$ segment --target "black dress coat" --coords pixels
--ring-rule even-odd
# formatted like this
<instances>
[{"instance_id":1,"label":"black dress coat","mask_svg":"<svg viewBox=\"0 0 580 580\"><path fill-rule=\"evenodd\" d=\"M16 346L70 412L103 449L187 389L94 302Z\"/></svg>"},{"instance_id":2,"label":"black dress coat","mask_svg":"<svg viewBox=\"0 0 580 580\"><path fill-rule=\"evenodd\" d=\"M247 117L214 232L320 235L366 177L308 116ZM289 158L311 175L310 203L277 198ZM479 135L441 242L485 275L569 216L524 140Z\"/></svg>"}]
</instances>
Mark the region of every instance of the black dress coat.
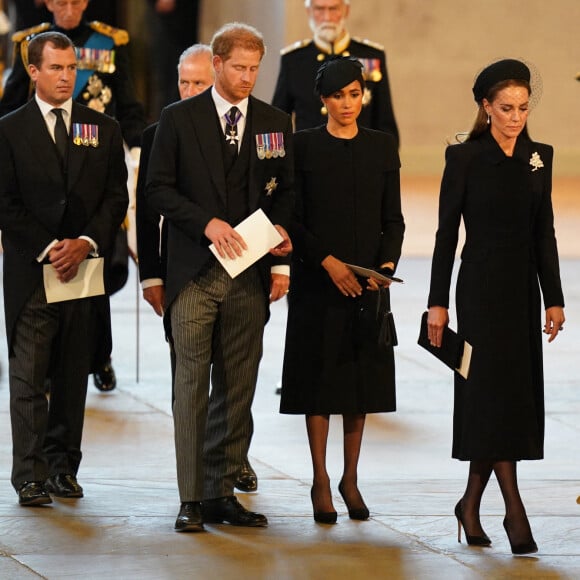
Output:
<instances>
[{"instance_id":1,"label":"black dress coat","mask_svg":"<svg viewBox=\"0 0 580 580\"><path fill-rule=\"evenodd\" d=\"M327 122L327 116L322 112L322 104L319 97L315 96L314 85L317 70L324 61L332 55L321 50L313 40L298 43L282 51L279 73L272 102L273 105L289 113L295 113L295 131L316 127ZM357 121L360 126L391 133L399 145L399 134L393 110L385 53L381 46L363 40L351 38L341 54L354 56L365 62L379 63L379 67L372 71L365 69L365 88L364 106Z\"/></svg>"},{"instance_id":2,"label":"black dress coat","mask_svg":"<svg viewBox=\"0 0 580 580\"><path fill-rule=\"evenodd\" d=\"M214 216L227 222L227 193L223 160L222 143L224 139L210 89L199 95L173 104L164 109L154 138L149 164L145 194L147 204L151 209L164 215L167 222L166 313L182 289L197 276L206 264L215 259L209 248L210 242L203 233L208 223ZM248 119L244 135L249 131L250 147L249 190L248 208L251 214L260 207L274 224L287 228L291 218L294 201L291 119L288 115L251 96L248 107ZM258 159L255 135L282 132L287 153L285 157ZM264 300L268 300L270 281L270 267L274 258L268 254L258 262L264 289ZM274 178L276 183L275 189L271 190L265 185ZM166 324L170 317L165 316Z\"/></svg>"},{"instance_id":3,"label":"black dress coat","mask_svg":"<svg viewBox=\"0 0 580 580\"><path fill-rule=\"evenodd\" d=\"M394 138L387 134L362 128L354 139L347 140L334 138L324 126L295 134L296 221L290 233L294 246L280 409L281 413L332 414L395 411L395 382L393 349L381 350L376 341L360 342L357 332L357 315L360 308L373 303L379 293L365 290L361 298L344 297L321 265L322 259L331 254L344 262L376 268L387 261L397 263L400 256L404 230L400 199L399 172L400 163Z\"/></svg>"},{"instance_id":4,"label":"black dress coat","mask_svg":"<svg viewBox=\"0 0 580 580\"><path fill-rule=\"evenodd\" d=\"M456 291L458 331L473 347L470 372L467 381L455 373L453 457L462 460L504 460L539 459L543 457L544 413L540 287L543 295L545 308L564 305L560 279L551 200L552 147L531 141L522 135L518 138L512 158L507 157L488 131L480 138L449 147L446 152L446 166L441 186L438 228L432 265L429 305L448 307L450 283L461 217L465 223L466 239L462 252Z\"/></svg>"},{"instance_id":5,"label":"black dress coat","mask_svg":"<svg viewBox=\"0 0 580 580\"><path fill-rule=\"evenodd\" d=\"M100 253L107 260L114 236L125 215L128 203L126 184L127 174L124 158L121 133L117 122L88 108L73 102L67 176L62 173L55 146L35 99L0 120L0 159L5 160L0 170L0 226L4 251L4 293L7 339L10 348L19 313L34 291L42 282L42 265L36 259L53 239L74 238L85 234L97 243ZM73 145L72 123L98 125L98 147ZM93 298L99 303L105 343L101 343L96 358L101 360L111 352L108 296Z\"/></svg>"}]
</instances>

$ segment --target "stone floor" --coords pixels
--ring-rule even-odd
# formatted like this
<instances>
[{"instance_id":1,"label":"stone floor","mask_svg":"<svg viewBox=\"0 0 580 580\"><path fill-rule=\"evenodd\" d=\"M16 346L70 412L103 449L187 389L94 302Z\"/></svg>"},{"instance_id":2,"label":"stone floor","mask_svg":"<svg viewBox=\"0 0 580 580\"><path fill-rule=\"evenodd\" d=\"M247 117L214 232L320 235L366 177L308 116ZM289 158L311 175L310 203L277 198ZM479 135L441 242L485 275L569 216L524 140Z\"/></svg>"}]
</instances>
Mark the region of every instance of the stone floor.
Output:
<instances>
[{"instance_id":1,"label":"stone floor","mask_svg":"<svg viewBox=\"0 0 580 580\"><path fill-rule=\"evenodd\" d=\"M160 321L138 297L134 269L126 287L112 299L115 365L119 383L117 390L104 394L89 386L84 443L84 458L79 475L86 497L80 500L60 500L45 508L20 508L9 482L11 456L5 343L0 341L0 363L4 371L0 379L0 579L223 579L425 579L520 578L565 579L580 578L580 506L575 501L580 492L580 381L577 374L580 333L580 253L577 245L580 204L574 200L580 180L565 183L555 195L562 256L562 275L567 301L565 333L545 348L546 400L546 460L539 462L521 462L520 485L540 552L532 557L513 557L502 526L503 506L496 482L492 479L482 507L483 523L494 544L489 548L472 548L457 541L453 507L463 491L467 466L450 458L452 398L452 375L416 345L419 318L425 304L430 266L428 257L436 221L435 181L406 183L404 201L408 230L408 247L398 270L406 283L393 289L392 298L400 340L396 350L398 412L368 417L360 468L360 486L372 513L368 522L351 522L336 489L341 467L340 418L332 420L328 457L339 521L336 526L321 526L313 522L309 497L311 471L303 418L278 415L279 398L274 391L280 376L286 304L275 304L266 332L265 350L254 407L255 431L250 456L261 482L257 494L238 494L244 505L269 516L268 529L247 529L208 524L206 534L176 534L172 528L178 509L170 405L169 364Z\"/></svg>"}]
</instances>

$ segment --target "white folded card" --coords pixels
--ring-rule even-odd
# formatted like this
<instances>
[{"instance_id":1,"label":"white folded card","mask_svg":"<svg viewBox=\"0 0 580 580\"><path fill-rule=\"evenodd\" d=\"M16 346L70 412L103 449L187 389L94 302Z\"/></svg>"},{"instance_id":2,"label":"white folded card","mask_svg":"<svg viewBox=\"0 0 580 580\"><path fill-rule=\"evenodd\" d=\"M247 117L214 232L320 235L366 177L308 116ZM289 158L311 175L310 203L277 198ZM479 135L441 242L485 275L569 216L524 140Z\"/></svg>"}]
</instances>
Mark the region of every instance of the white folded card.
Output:
<instances>
[{"instance_id":1,"label":"white folded card","mask_svg":"<svg viewBox=\"0 0 580 580\"><path fill-rule=\"evenodd\" d=\"M234 228L243 238L247 246L247 250L243 250L241 256L237 256L233 259L228 257L224 258L220 257L214 244L210 244L209 248L230 276L234 278L256 262L272 249L283 241L283 237L279 233L261 209L259 209L241 222Z\"/></svg>"},{"instance_id":2,"label":"white folded card","mask_svg":"<svg viewBox=\"0 0 580 580\"><path fill-rule=\"evenodd\" d=\"M46 293L47 303L59 302L101 295L105 294L103 273L104 273L104 258L91 258L83 261L79 266L76 276L71 280L67 282L61 282L57 277L57 272L51 264L43 265L44 288Z\"/></svg>"}]
</instances>

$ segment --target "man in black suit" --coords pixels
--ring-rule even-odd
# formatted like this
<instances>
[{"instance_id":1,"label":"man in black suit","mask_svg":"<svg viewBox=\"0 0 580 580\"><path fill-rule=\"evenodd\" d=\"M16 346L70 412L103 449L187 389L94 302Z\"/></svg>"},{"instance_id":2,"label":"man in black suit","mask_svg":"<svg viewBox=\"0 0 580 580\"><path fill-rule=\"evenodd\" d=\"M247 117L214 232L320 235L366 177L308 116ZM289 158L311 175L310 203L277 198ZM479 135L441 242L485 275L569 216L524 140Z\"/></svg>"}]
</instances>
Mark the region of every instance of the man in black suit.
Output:
<instances>
[{"instance_id":1,"label":"man in black suit","mask_svg":"<svg viewBox=\"0 0 580 580\"><path fill-rule=\"evenodd\" d=\"M168 224L165 318L175 352L174 415L178 482L181 506L175 525L176 531L202 531L204 523L228 523L243 526L266 526L268 521L263 515L247 511L233 495L234 481L249 441L251 405L255 389L269 302L284 297L289 285L288 265L274 265L285 260L292 247L285 228L291 217L293 202L292 126L289 116L251 96L265 49L261 33L246 24L226 24L213 36L212 45L215 86L195 97L171 105L163 111L152 149L146 189L147 202L164 216ZM233 227L258 209L263 210L281 234L284 242L235 278L231 278L208 248L212 242L220 256L234 261L246 248L246 242ZM208 407L210 380L212 402Z\"/></svg>"},{"instance_id":2,"label":"man in black suit","mask_svg":"<svg viewBox=\"0 0 580 580\"><path fill-rule=\"evenodd\" d=\"M77 63L73 44L64 34L49 32L36 36L29 44L29 71L36 88L35 97L25 105L0 120L0 218L4 249L4 298L9 357L10 400L13 446L12 484L17 491L20 505L38 505L52 502L49 493L61 497L83 497L83 491L76 478L81 458L81 442L88 375L92 369L97 348L101 349L110 332L99 335L103 328L110 327L109 303L106 295L47 303L43 278L43 264L50 264L61 282L70 282L88 256L106 256L127 208L126 170L120 129L116 121L76 103L72 99ZM45 394L45 379L51 379L50 405Z\"/></svg>"},{"instance_id":3,"label":"man in black suit","mask_svg":"<svg viewBox=\"0 0 580 580\"><path fill-rule=\"evenodd\" d=\"M351 37L346 27L346 22L350 8L350 0L305 0L306 11L314 38L297 42L282 50L279 73L272 104L289 113L295 113L295 130L300 130L326 124L327 114L325 109L314 91L314 83L317 70L323 62L334 55L353 56L360 60L364 68L365 92L363 100L363 108L358 119L360 125L374 129L391 133L399 144L399 136L392 103L384 49L381 45L366 40Z\"/></svg>"},{"instance_id":4,"label":"man in black suit","mask_svg":"<svg viewBox=\"0 0 580 580\"><path fill-rule=\"evenodd\" d=\"M165 256L167 228L163 227L160 232L160 215L148 206L145 196L145 185L151 149L158 123L154 123L144 131L141 143L142 150L136 192L136 214L139 272L144 298L159 316L163 316L165 297L164 283L166 268ZM178 76L177 89L182 100L199 94L211 86L214 81L211 47L203 44L195 44L187 49L181 54L177 68ZM247 492L257 491L258 486L258 478L246 454L234 484L237 490ZM172 377L174 374L174 362L173 351L171 351L172 367ZM250 431L253 432L253 423Z\"/></svg>"},{"instance_id":5,"label":"man in black suit","mask_svg":"<svg viewBox=\"0 0 580 580\"><path fill-rule=\"evenodd\" d=\"M113 27L98 21L88 22L85 17L89 7L89 0L45 0L46 6L53 17L53 23L46 22L14 34L14 65L6 84L0 104L0 117L24 104L31 96L33 87L28 72L28 44L35 34L50 30L61 32L71 39L77 52L77 77L73 93L74 100L95 110L111 116L119 121L124 139L130 150L132 165L138 165L141 134L146 125L143 107L136 98L131 75L128 46L129 38L127 31ZM112 294L125 285L128 273L128 254L125 229L118 233L115 253L107 274L110 280ZM116 377L110 358L105 358L94 371L94 385L101 391L112 391L116 385Z\"/></svg>"}]
</instances>

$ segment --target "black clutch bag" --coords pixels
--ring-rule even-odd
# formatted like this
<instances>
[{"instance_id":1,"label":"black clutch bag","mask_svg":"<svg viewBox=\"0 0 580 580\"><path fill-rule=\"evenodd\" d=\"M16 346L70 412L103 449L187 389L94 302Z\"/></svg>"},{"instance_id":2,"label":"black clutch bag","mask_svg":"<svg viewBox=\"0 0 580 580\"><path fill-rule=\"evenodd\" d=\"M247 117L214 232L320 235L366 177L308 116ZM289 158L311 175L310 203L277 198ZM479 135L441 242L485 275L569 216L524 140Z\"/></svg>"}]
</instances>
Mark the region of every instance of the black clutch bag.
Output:
<instances>
[{"instance_id":1,"label":"black clutch bag","mask_svg":"<svg viewBox=\"0 0 580 580\"><path fill-rule=\"evenodd\" d=\"M443 331L443 335L441 347L432 346L429 340L428 335L427 322L428 312L426 311L422 314L418 344L429 352L451 369L457 372L466 379L468 377L472 349L471 345L455 332L447 326Z\"/></svg>"}]
</instances>

